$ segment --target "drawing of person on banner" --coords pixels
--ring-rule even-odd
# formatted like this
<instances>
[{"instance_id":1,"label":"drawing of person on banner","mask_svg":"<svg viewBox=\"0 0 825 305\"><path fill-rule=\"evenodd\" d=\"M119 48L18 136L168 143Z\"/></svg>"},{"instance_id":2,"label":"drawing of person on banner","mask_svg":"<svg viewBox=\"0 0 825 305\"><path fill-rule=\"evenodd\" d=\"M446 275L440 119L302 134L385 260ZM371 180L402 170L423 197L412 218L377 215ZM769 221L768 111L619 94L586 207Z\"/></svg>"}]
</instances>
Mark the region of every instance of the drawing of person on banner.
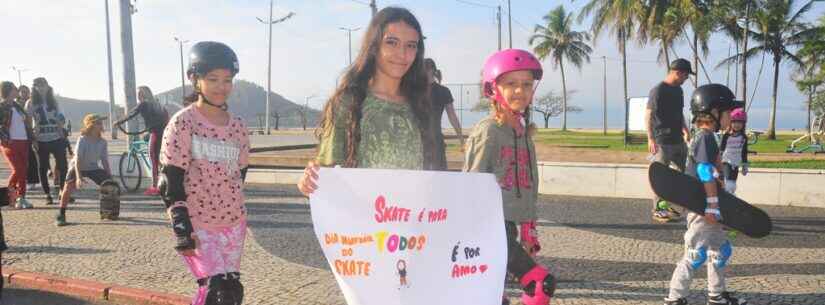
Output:
<instances>
[{"instance_id":1,"label":"drawing of person on banner","mask_svg":"<svg viewBox=\"0 0 825 305\"><path fill-rule=\"evenodd\" d=\"M409 287L409 285L407 281L407 270L406 261L402 259L397 262L396 266L398 270L399 280L400 280L399 289L403 287Z\"/></svg>"}]
</instances>

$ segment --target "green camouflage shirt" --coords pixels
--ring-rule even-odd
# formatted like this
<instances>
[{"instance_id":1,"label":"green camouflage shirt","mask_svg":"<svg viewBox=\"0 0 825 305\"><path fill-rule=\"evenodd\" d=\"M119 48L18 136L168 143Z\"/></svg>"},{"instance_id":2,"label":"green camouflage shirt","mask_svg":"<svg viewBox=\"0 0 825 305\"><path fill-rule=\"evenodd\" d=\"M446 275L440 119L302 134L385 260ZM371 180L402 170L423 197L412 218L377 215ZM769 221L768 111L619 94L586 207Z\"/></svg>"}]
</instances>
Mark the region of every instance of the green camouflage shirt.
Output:
<instances>
[{"instance_id":1,"label":"green camouflage shirt","mask_svg":"<svg viewBox=\"0 0 825 305\"><path fill-rule=\"evenodd\" d=\"M395 103L383 100L369 93L362 104L362 116L360 124L361 139L357 149L357 168L403 169L418 170L423 169L423 153L421 136L418 122L407 103ZM344 165L346 159L347 129L350 116L349 107L352 102L351 98L345 97L335 110L333 130L322 136L319 147L319 152L316 160L323 166Z\"/></svg>"}]
</instances>

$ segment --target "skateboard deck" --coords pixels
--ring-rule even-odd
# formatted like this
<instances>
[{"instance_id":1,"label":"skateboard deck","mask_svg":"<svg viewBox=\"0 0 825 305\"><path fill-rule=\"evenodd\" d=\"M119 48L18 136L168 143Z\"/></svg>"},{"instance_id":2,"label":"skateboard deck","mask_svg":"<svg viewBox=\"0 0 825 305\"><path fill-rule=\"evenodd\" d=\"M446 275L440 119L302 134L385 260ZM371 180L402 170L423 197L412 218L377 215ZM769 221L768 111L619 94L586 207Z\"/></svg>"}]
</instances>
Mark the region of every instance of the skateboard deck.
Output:
<instances>
[{"instance_id":1,"label":"skateboard deck","mask_svg":"<svg viewBox=\"0 0 825 305\"><path fill-rule=\"evenodd\" d=\"M655 194L664 200L683 207L702 216L706 207L706 197L703 184L697 179L654 161L649 168L649 181ZM720 186L718 190L719 205L722 218L720 223L730 228L741 232L749 237L760 238L769 235L772 229L772 221L768 214L762 210L727 192Z\"/></svg>"}]
</instances>

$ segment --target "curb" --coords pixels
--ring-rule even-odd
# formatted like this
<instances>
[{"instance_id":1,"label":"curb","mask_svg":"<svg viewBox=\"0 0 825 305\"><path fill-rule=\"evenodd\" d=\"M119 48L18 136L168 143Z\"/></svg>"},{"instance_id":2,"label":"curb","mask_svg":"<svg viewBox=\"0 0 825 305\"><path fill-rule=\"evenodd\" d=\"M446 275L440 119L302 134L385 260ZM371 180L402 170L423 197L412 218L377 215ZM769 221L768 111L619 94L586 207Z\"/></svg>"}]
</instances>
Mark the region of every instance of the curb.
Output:
<instances>
[{"instance_id":1,"label":"curb","mask_svg":"<svg viewBox=\"0 0 825 305\"><path fill-rule=\"evenodd\" d=\"M119 304L148 305L190 305L191 298L175 294L164 293L85 280L67 278L54 275L21 271L11 268L2 268L2 280L6 282L17 286L66 295L94 301L110 301Z\"/></svg>"}]
</instances>

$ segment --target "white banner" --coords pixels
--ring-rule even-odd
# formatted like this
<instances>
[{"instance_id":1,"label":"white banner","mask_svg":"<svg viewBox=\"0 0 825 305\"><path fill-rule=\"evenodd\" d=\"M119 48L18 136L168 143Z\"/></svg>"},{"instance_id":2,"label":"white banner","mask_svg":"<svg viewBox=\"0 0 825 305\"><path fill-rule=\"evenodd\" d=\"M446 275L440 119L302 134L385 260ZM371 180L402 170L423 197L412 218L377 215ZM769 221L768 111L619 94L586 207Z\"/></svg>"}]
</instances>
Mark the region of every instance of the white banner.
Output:
<instances>
[{"instance_id":1,"label":"white banner","mask_svg":"<svg viewBox=\"0 0 825 305\"><path fill-rule=\"evenodd\" d=\"M461 304L500 305L506 270L506 241L500 189L492 174L394 170L322 168L319 174L318 189L310 198L311 211L315 233L333 272L349 305L437 304L452 305Z\"/></svg>"}]
</instances>

